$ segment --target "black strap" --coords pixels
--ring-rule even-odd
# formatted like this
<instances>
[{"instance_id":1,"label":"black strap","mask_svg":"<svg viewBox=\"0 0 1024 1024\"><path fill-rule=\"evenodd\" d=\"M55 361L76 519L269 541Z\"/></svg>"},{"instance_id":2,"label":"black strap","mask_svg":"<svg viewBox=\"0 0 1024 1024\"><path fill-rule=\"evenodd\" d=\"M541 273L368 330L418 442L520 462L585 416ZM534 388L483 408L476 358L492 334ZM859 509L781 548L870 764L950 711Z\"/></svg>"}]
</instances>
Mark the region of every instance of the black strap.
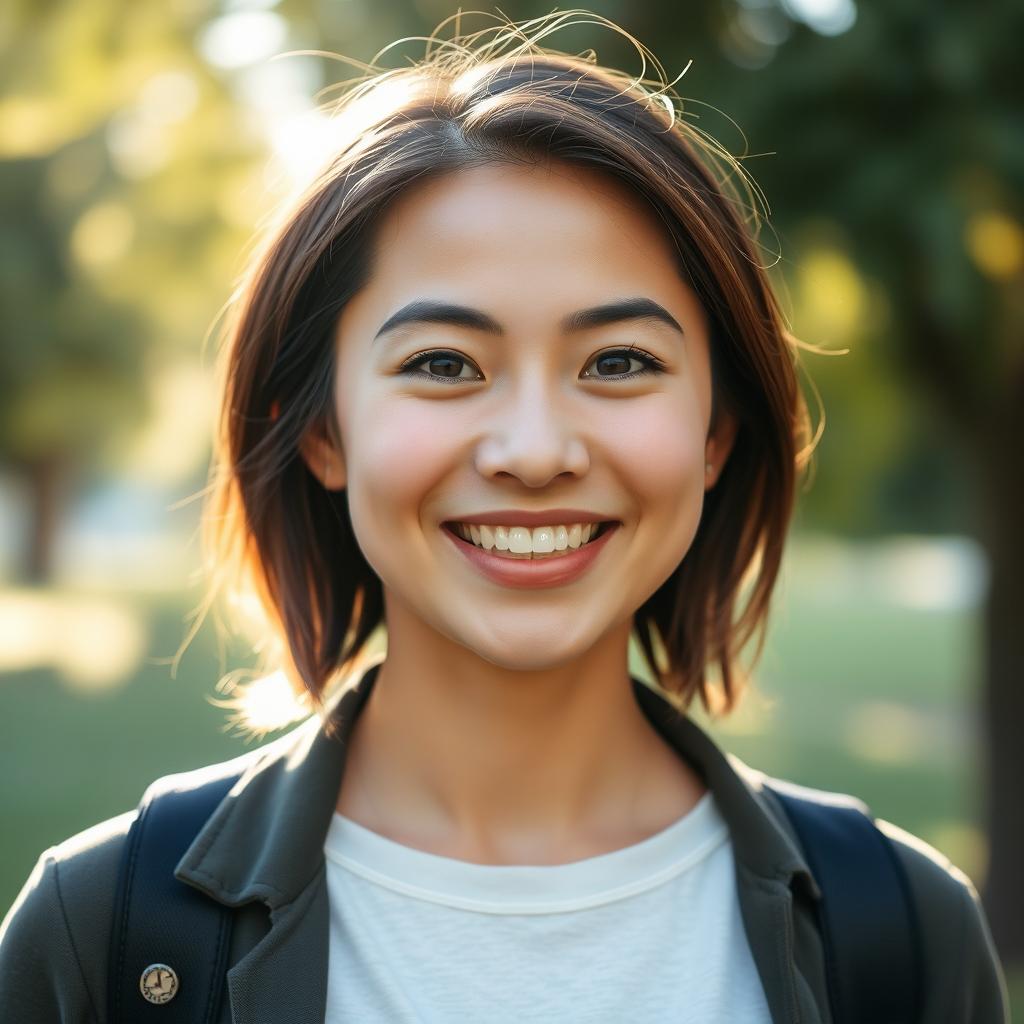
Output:
<instances>
[{"instance_id":1,"label":"black strap","mask_svg":"<svg viewBox=\"0 0 1024 1024\"><path fill-rule=\"evenodd\" d=\"M142 798L138 814L126 838L118 882L108 964L108 1024L144 1024L147 1020L164 1024L214 1024L224 987L233 911L173 877L175 868L202 826L239 776L235 775L180 790L159 791L151 787ZM140 980L148 967L156 963L169 965L178 977L178 989L173 998L159 1006L147 1000L140 990Z\"/></svg>"},{"instance_id":2,"label":"black strap","mask_svg":"<svg viewBox=\"0 0 1024 1024\"><path fill-rule=\"evenodd\" d=\"M791 785L773 780L771 787L794 825L809 866L824 896L817 906L818 927L822 938L832 1016L835 1024L915 1024L921 1020L922 994L922 960L920 927L906 875L889 838L858 807L825 802L814 798L813 791Z\"/></svg>"}]
</instances>

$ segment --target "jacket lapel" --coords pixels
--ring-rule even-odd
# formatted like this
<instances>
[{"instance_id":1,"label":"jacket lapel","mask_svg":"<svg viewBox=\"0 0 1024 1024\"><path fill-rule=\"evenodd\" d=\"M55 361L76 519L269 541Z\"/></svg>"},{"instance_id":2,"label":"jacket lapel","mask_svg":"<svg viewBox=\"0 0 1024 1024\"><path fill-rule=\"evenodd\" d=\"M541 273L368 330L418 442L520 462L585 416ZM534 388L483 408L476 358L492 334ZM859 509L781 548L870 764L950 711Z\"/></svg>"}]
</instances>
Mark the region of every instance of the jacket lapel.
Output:
<instances>
[{"instance_id":1,"label":"jacket lapel","mask_svg":"<svg viewBox=\"0 0 1024 1024\"><path fill-rule=\"evenodd\" d=\"M734 854L738 897L746 934L774 1024L831 1024L823 964L813 908L822 895L783 811L763 788L768 776L744 764L737 756L722 751L708 734L662 695L635 679L634 688L638 702L661 735L702 775L728 825Z\"/></svg>"},{"instance_id":2,"label":"jacket lapel","mask_svg":"<svg viewBox=\"0 0 1024 1024\"><path fill-rule=\"evenodd\" d=\"M380 661L367 667L326 712L336 728L330 737L317 714L284 736L236 760L246 765L241 777L202 828L176 868L175 877L231 908L260 900L269 910L270 928L248 947L226 975L233 1024L260 1024L284 1020L323 1021L326 1009L329 938L329 912L323 846L339 793L349 733L376 680ZM813 923L813 904L821 895L782 812L762 789L766 777L720 749L690 718L645 683L632 679L637 701L656 729L705 778L731 831L741 915L774 1024L829 1024L820 951Z\"/></svg>"},{"instance_id":3,"label":"jacket lapel","mask_svg":"<svg viewBox=\"0 0 1024 1024\"><path fill-rule=\"evenodd\" d=\"M326 1011L329 926L328 895L322 872L294 902L270 912L271 930L226 975L232 1022L236 1024L268 1024L284 1021L323 1021Z\"/></svg>"}]
</instances>

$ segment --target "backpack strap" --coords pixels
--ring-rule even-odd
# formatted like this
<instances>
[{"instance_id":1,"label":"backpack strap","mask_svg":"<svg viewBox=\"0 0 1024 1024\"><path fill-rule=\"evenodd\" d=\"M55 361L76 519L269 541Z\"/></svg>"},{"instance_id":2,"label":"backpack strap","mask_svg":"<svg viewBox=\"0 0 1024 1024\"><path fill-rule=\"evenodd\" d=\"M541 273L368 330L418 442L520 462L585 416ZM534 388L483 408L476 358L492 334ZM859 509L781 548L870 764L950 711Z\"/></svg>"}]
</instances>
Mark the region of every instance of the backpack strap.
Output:
<instances>
[{"instance_id":1,"label":"backpack strap","mask_svg":"<svg viewBox=\"0 0 1024 1024\"><path fill-rule=\"evenodd\" d=\"M233 909L220 905L174 877L175 868L201 828L241 774L217 778L192 788L164 789L166 779L152 785L143 796L124 845L114 904L114 919L109 950L107 1024L158 1022L162 1024L214 1024L224 988Z\"/></svg>"},{"instance_id":2,"label":"backpack strap","mask_svg":"<svg viewBox=\"0 0 1024 1024\"><path fill-rule=\"evenodd\" d=\"M796 831L808 863L823 895L816 905L817 925L822 938L830 1003L834 1024L914 1024L921 1019L922 973L921 932L907 877L889 837L879 830L870 816L853 804L832 803L814 795L816 791L777 780L766 786L779 800Z\"/></svg>"}]
</instances>

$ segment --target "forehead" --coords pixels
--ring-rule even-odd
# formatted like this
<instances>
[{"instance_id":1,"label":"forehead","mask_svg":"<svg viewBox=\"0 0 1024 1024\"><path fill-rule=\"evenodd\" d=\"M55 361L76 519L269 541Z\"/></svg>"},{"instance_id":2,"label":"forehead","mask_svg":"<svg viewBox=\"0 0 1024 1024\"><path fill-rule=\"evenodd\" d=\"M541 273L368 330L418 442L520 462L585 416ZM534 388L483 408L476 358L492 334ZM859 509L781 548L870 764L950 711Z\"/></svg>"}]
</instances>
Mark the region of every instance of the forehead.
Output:
<instances>
[{"instance_id":1,"label":"forehead","mask_svg":"<svg viewBox=\"0 0 1024 1024\"><path fill-rule=\"evenodd\" d=\"M560 292L570 305L575 298L610 298L609 289L622 294L645 294L658 287L666 294L684 290L674 245L656 213L619 181L597 171L561 162L533 165L491 164L460 170L412 187L385 211L376 231L373 282L391 293L394 289L451 293L452 288L514 290L520 302L532 293L536 300Z\"/></svg>"}]
</instances>

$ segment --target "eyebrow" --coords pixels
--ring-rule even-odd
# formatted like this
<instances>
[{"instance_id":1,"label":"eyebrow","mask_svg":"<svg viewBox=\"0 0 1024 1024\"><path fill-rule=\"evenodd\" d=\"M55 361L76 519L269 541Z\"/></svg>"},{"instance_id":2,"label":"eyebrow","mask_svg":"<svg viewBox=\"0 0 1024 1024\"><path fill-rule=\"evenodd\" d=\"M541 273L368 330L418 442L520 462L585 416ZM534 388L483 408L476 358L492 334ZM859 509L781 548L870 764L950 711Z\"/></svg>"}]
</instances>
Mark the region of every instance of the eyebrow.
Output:
<instances>
[{"instance_id":1,"label":"eyebrow","mask_svg":"<svg viewBox=\"0 0 1024 1024\"><path fill-rule=\"evenodd\" d=\"M471 307L431 300L416 300L402 307L385 321L374 337L374 341L397 328L411 324L444 324L477 330L500 336L505 333L501 324L485 312ZM560 323L562 333L571 333L626 321L654 321L666 324L682 335L686 334L678 321L662 306L649 298L637 297L617 301L576 311L567 315Z\"/></svg>"}]
</instances>

